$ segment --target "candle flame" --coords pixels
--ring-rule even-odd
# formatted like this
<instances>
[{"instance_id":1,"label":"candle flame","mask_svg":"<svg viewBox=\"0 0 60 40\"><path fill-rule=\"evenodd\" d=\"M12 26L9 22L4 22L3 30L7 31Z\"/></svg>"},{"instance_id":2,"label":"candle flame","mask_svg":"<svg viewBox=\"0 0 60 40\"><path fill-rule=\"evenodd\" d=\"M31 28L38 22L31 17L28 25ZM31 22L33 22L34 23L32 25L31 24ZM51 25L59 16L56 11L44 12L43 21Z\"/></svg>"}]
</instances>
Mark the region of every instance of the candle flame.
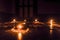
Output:
<instances>
[{"instance_id":1,"label":"candle flame","mask_svg":"<svg viewBox=\"0 0 60 40\"><path fill-rule=\"evenodd\" d=\"M35 21L38 21L36 18Z\"/></svg>"},{"instance_id":2,"label":"candle flame","mask_svg":"<svg viewBox=\"0 0 60 40\"><path fill-rule=\"evenodd\" d=\"M24 22L28 21L26 20L25 18Z\"/></svg>"},{"instance_id":3,"label":"candle flame","mask_svg":"<svg viewBox=\"0 0 60 40\"><path fill-rule=\"evenodd\" d=\"M11 23L15 23L16 21L16 19L13 19Z\"/></svg>"},{"instance_id":4,"label":"candle flame","mask_svg":"<svg viewBox=\"0 0 60 40\"><path fill-rule=\"evenodd\" d=\"M23 27L23 25L19 24L21 25L17 25L18 30L19 29L22 29Z\"/></svg>"},{"instance_id":5,"label":"candle flame","mask_svg":"<svg viewBox=\"0 0 60 40\"><path fill-rule=\"evenodd\" d=\"M50 20L50 29L53 29L53 20Z\"/></svg>"},{"instance_id":6,"label":"candle flame","mask_svg":"<svg viewBox=\"0 0 60 40\"><path fill-rule=\"evenodd\" d=\"M28 32L29 30L29 28L28 28L25 30L21 29L23 28L23 25L21 24L19 24L15 27L17 27L17 29L13 28L11 30L12 32L16 32L18 35L18 40L22 40L22 34L24 34Z\"/></svg>"},{"instance_id":7,"label":"candle flame","mask_svg":"<svg viewBox=\"0 0 60 40\"><path fill-rule=\"evenodd\" d=\"M53 30L54 23L52 19L50 21L50 33L52 36Z\"/></svg>"},{"instance_id":8,"label":"candle flame","mask_svg":"<svg viewBox=\"0 0 60 40\"><path fill-rule=\"evenodd\" d=\"M37 20L39 19L36 19L32 22L35 24L39 24L41 23Z\"/></svg>"}]
</instances>

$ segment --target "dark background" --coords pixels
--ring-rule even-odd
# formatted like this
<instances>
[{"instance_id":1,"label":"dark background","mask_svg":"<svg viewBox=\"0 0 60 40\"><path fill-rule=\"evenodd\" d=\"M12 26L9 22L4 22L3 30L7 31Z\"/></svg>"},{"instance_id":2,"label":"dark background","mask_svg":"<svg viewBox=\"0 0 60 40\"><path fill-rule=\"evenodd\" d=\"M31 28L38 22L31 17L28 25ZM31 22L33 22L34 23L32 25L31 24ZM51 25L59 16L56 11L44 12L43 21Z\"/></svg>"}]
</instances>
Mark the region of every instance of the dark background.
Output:
<instances>
[{"instance_id":1,"label":"dark background","mask_svg":"<svg viewBox=\"0 0 60 40\"><path fill-rule=\"evenodd\" d=\"M16 16L20 17L21 16L22 17L22 16L26 18L26 17L32 16L33 17L37 16L37 17L43 17L44 18L44 17L47 17L47 16L50 17L51 16L51 17L54 17L59 19L58 17L60 16L60 1L59 0L37 0L37 5L34 6L37 7L37 9L36 8L34 12L33 11L30 11L30 12L26 11L27 10L27 7L25 7L25 11L24 14L21 12L22 11L22 8L23 6L21 6L22 5L22 0L19 0L20 3L19 5L20 5L20 9L19 6L16 5L16 3L17 1L16 0L0 0L0 16L1 16L0 20L6 20L7 21L7 19L11 19L11 18ZM25 3L24 4L25 4L25 6L27 5L28 3L27 3L27 0L25 0ZM30 4L32 5L33 3L32 3L32 0L30 0ZM30 7L31 10L33 10L33 7ZM16 7L18 8L16 9ZM16 10L18 11L16 12ZM36 1L36 0L33 0ZM36 11L38 11L36 12ZM31 13L29 14L29 13ZM23 15L22 14L23 14Z\"/></svg>"},{"instance_id":2,"label":"dark background","mask_svg":"<svg viewBox=\"0 0 60 40\"><path fill-rule=\"evenodd\" d=\"M60 1L58 0L38 0L38 14L43 14L41 13L46 14L53 14L51 13L55 14L53 13L58 14L60 13ZM15 10L15 0L0 0L0 12L9 13L13 13L14 15L15 11L14 8Z\"/></svg>"}]
</instances>

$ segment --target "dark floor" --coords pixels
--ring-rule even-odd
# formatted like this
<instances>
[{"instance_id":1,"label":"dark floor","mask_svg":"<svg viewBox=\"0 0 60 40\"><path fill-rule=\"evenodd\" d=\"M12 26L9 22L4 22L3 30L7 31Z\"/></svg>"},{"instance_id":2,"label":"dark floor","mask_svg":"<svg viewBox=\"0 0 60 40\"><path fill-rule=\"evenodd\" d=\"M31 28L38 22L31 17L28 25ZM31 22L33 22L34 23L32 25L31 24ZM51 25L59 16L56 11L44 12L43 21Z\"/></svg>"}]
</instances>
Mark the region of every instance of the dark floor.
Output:
<instances>
[{"instance_id":1,"label":"dark floor","mask_svg":"<svg viewBox=\"0 0 60 40\"><path fill-rule=\"evenodd\" d=\"M21 39L26 40L60 40L60 29L58 28L54 28L53 33L51 35L48 28L46 27L39 27L37 28L30 28L30 32L26 33L28 34L23 35L23 38ZM17 34L13 32L7 32L0 30L0 40L17 40Z\"/></svg>"}]
</instances>

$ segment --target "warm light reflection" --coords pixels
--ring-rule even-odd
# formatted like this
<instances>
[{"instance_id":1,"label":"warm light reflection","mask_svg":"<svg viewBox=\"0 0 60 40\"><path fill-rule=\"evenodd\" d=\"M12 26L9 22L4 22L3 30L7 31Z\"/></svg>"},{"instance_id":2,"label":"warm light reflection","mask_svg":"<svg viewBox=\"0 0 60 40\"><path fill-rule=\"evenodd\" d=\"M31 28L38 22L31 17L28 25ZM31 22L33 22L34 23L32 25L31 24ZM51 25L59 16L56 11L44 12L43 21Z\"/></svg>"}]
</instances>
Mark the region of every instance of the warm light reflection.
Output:
<instances>
[{"instance_id":1,"label":"warm light reflection","mask_svg":"<svg viewBox=\"0 0 60 40\"><path fill-rule=\"evenodd\" d=\"M26 20L25 18L24 22L28 21Z\"/></svg>"},{"instance_id":2,"label":"warm light reflection","mask_svg":"<svg viewBox=\"0 0 60 40\"><path fill-rule=\"evenodd\" d=\"M25 24L26 24L26 22L22 23Z\"/></svg>"},{"instance_id":3,"label":"warm light reflection","mask_svg":"<svg viewBox=\"0 0 60 40\"><path fill-rule=\"evenodd\" d=\"M13 19L13 22L16 22L16 19Z\"/></svg>"},{"instance_id":4,"label":"warm light reflection","mask_svg":"<svg viewBox=\"0 0 60 40\"><path fill-rule=\"evenodd\" d=\"M22 40L22 34L24 34L28 32L29 30L29 28L28 28L25 30L22 29L23 27L22 23L17 25L17 29L13 28L11 30L12 32L16 32L18 35L18 40Z\"/></svg>"},{"instance_id":5,"label":"warm light reflection","mask_svg":"<svg viewBox=\"0 0 60 40\"><path fill-rule=\"evenodd\" d=\"M52 35L53 32L54 22L51 18L50 23L50 34Z\"/></svg>"},{"instance_id":6,"label":"warm light reflection","mask_svg":"<svg viewBox=\"0 0 60 40\"><path fill-rule=\"evenodd\" d=\"M50 23L50 29L53 29L53 20L51 18Z\"/></svg>"},{"instance_id":7,"label":"warm light reflection","mask_svg":"<svg viewBox=\"0 0 60 40\"><path fill-rule=\"evenodd\" d=\"M18 40L22 40L22 33L18 33Z\"/></svg>"},{"instance_id":8,"label":"warm light reflection","mask_svg":"<svg viewBox=\"0 0 60 40\"><path fill-rule=\"evenodd\" d=\"M35 24L39 24L40 22L39 23L38 19L36 19L32 22Z\"/></svg>"},{"instance_id":9,"label":"warm light reflection","mask_svg":"<svg viewBox=\"0 0 60 40\"><path fill-rule=\"evenodd\" d=\"M14 20L10 23L15 23L16 21L16 19L12 19Z\"/></svg>"},{"instance_id":10,"label":"warm light reflection","mask_svg":"<svg viewBox=\"0 0 60 40\"><path fill-rule=\"evenodd\" d=\"M17 25L18 30L19 29L22 29L23 27L23 25L19 24L21 25Z\"/></svg>"},{"instance_id":11,"label":"warm light reflection","mask_svg":"<svg viewBox=\"0 0 60 40\"><path fill-rule=\"evenodd\" d=\"M38 19L35 19L35 21L38 21Z\"/></svg>"},{"instance_id":12,"label":"warm light reflection","mask_svg":"<svg viewBox=\"0 0 60 40\"><path fill-rule=\"evenodd\" d=\"M53 32L53 30L50 30L50 34L54 33Z\"/></svg>"}]
</instances>

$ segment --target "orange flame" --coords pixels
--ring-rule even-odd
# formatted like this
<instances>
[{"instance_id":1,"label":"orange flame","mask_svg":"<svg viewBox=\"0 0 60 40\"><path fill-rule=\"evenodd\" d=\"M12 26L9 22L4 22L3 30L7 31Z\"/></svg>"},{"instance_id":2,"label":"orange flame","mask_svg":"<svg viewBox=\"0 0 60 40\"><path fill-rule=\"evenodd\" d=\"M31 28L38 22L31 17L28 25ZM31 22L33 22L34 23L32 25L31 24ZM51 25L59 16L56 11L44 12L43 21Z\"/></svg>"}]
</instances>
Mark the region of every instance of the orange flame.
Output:
<instances>
[{"instance_id":1,"label":"orange flame","mask_svg":"<svg viewBox=\"0 0 60 40\"><path fill-rule=\"evenodd\" d=\"M39 19L36 19L32 22L35 24L39 24L41 23L37 20Z\"/></svg>"},{"instance_id":2,"label":"orange flame","mask_svg":"<svg viewBox=\"0 0 60 40\"><path fill-rule=\"evenodd\" d=\"M13 23L17 22L16 21L16 19L14 19L10 22Z\"/></svg>"},{"instance_id":3,"label":"orange flame","mask_svg":"<svg viewBox=\"0 0 60 40\"><path fill-rule=\"evenodd\" d=\"M24 26L20 24L18 25L17 26L18 29L22 29L23 27Z\"/></svg>"},{"instance_id":4,"label":"orange flame","mask_svg":"<svg viewBox=\"0 0 60 40\"><path fill-rule=\"evenodd\" d=\"M22 33L18 33L18 40L22 40Z\"/></svg>"},{"instance_id":5,"label":"orange flame","mask_svg":"<svg viewBox=\"0 0 60 40\"><path fill-rule=\"evenodd\" d=\"M29 28L28 28L25 30L21 29L23 28L23 25L22 24L18 24L17 27L17 29L13 28L10 30L13 32L17 32L18 34L18 40L22 40L22 34L24 34L28 32L29 30Z\"/></svg>"},{"instance_id":6,"label":"orange flame","mask_svg":"<svg viewBox=\"0 0 60 40\"><path fill-rule=\"evenodd\" d=\"M53 29L53 20L50 20L50 29Z\"/></svg>"},{"instance_id":7,"label":"orange flame","mask_svg":"<svg viewBox=\"0 0 60 40\"><path fill-rule=\"evenodd\" d=\"M50 33L52 36L53 31L52 28L53 30L53 25L54 23L52 19L50 21Z\"/></svg>"}]
</instances>

